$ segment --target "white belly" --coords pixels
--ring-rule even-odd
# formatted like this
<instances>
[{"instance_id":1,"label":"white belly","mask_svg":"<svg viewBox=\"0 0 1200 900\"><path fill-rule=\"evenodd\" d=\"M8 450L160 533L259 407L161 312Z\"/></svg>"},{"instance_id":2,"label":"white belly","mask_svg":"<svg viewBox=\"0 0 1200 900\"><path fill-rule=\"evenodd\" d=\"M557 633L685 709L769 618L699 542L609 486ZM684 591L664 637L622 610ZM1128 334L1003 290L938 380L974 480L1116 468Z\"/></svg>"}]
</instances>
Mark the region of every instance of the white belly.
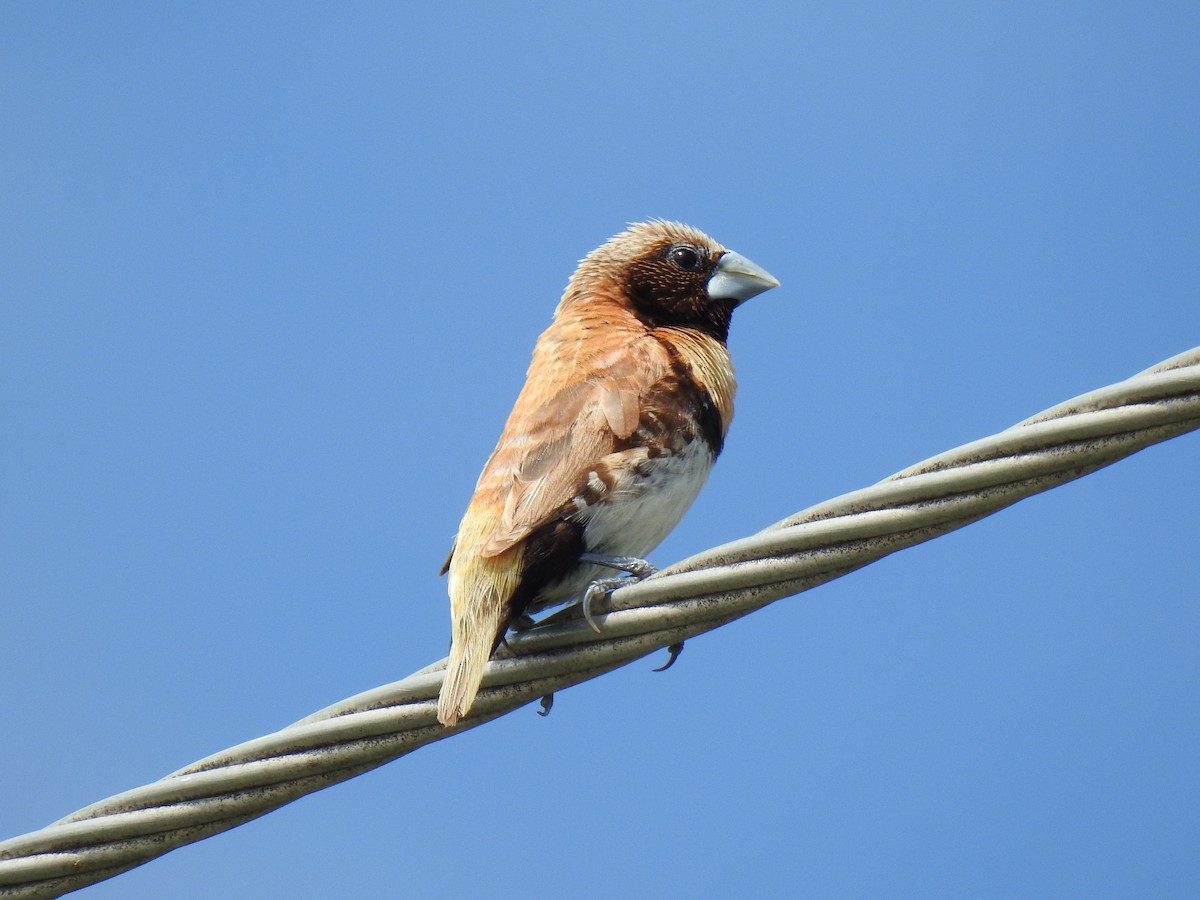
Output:
<instances>
[{"instance_id":1,"label":"white belly","mask_svg":"<svg viewBox=\"0 0 1200 900\"><path fill-rule=\"evenodd\" d=\"M605 555L645 557L668 535L694 501L706 480L713 464L713 456L704 441L694 440L679 453L651 459L643 457L638 464L622 468L616 476L613 487L601 500L581 508L578 519L584 523L584 540L588 551ZM558 583L545 589L532 606L531 611L579 599L587 585L596 579L621 574L613 569L586 564Z\"/></svg>"},{"instance_id":2,"label":"white belly","mask_svg":"<svg viewBox=\"0 0 1200 900\"><path fill-rule=\"evenodd\" d=\"M707 478L713 463L711 452L702 441L693 441L680 453L642 462L639 467L644 475L631 466L618 476L611 496L604 502L592 504L580 515L585 524L585 541L589 551L604 554L643 557L656 547L674 527L694 501Z\"/></svg>"}]
</instances>

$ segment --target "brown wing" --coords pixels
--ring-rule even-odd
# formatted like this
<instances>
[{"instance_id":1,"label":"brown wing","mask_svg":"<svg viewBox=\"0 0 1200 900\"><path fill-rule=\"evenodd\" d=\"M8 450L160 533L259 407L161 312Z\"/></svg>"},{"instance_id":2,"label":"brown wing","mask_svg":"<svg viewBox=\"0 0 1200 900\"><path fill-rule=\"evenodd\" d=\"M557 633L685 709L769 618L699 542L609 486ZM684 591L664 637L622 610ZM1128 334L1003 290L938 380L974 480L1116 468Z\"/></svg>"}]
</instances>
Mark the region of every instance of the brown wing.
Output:
<instances>
[{"instance_id":1,"label":"brown wing","mask_svg":"<svg viewBox=\"0 0 1200 900\"><path fill-rule=\"evenodd\" d=\"M667 369L670 361L662 345L642 332L605 330L603 339L575 322L573 328L551 327L538 343L527 381L506 424L498 444L481 475L471 506L482 504L500 512L495 527L481 543L480 552L485 558L499 555L558 513L581 489L592 467L637 429L643 397Z\"/></svg>"}]
</instances>

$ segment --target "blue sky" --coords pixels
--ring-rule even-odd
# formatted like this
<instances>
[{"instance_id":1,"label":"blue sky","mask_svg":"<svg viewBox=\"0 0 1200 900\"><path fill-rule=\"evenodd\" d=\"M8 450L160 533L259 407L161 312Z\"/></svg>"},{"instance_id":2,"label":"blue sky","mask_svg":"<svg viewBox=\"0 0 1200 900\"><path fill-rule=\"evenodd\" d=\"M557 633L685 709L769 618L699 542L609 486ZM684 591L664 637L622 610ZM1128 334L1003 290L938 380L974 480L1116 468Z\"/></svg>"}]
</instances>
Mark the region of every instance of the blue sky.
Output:
<instances>
[{"instance_id":1,"label":"blue sky","mask_svg":"<svg viewBox=\"0 0 1200 900\"><path fill-rule=\"evenodd\" d=\"M769 269L784 285L739 309L730 341L742 385L728 446L698 504L653 557L661 564L735 537L1200 344L1200 8L1193 4L518 4L458 9L386 4L6 4L0 11L0 298L0 680L0 837L14 836L443 656L449 636L444 584L436 574L475 479L522 381L529 353L577 259L632 219L685 219ZM562 694L547 720L527 709L88 890L98 897L556 896L1187 897L1200 891L1200 639L1197 436L1191 434L694 641L669 675L640 664Z\"/></svg>"}]
</instances>

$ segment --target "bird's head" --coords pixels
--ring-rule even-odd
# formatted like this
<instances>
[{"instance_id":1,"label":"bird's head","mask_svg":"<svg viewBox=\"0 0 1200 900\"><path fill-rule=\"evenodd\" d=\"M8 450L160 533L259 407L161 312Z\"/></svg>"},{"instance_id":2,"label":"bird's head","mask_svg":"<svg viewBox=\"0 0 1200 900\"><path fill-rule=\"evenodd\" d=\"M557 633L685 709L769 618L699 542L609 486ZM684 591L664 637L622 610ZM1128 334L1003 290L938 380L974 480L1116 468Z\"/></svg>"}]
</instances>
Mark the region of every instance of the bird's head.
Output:
<instances>
[{"instance_id":1,"label":"bird's head","mask_svg":"<svg viewBox=\"0 0 1200 900\"><path fill-rule=\"evenodd\" d=\"M598 288L610 297L614 288L637 316L651 326L672 325L697 328L725 341L733 309L744 301L780 284L775 278L747 258L729 250L699 230L677 222L654 220L632 225L582 260L564 296L564 304L585 297Z\"/></svg>"}]
</instances>

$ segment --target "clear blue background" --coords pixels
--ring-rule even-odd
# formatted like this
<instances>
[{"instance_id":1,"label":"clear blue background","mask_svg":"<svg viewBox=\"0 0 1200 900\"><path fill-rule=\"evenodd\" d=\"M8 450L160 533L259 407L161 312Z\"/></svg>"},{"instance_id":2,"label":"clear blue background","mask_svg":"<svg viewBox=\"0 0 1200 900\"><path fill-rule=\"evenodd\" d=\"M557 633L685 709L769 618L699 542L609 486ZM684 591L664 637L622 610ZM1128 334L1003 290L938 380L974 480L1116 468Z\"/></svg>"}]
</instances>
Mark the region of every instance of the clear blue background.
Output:
<instances>
[{"instance_id":1,"label":"clear blue background","mask_svg":"<svg viewBox=\"0 0 1200 900\"><path fill-rule=\"evenodd\" d=\"M661 564L753 530L1200 344L1200 6L1193 4L636 3L486 5L10 3L0 8L0 718L0 837L16 835L357 692L401 677L444 654L448 631L444 583L436 574L477 474L522 381L529 353L577 259L630 221L659 215L693 223L771 270L784 284L738 311L731 343L742 387L728 447L696 507L654 556ZM1200 891L1199 437L1189 435L692 642L672 673L651 675L649 660L561 695L548 720L523 711L90 889L93 898L411 896L1195 897Z\"/></svg>"}]
</instances>

